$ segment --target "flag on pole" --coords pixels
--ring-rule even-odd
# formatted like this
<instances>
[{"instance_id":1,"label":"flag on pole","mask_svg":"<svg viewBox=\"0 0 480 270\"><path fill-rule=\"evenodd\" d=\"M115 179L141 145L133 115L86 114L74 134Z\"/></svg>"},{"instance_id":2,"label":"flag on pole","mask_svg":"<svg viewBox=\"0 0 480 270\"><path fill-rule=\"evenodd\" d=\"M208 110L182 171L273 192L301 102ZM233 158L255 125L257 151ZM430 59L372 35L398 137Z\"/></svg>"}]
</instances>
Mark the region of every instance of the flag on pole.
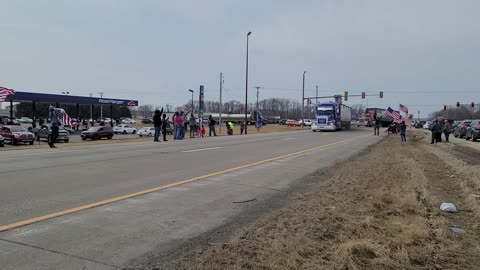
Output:
<instances>
[{"instance_id":1,"label":"flag on pole","mask_svg":"<svg viewBox=\"0 0 480 270\"><path fill-rule=\"evenodd\" d=\"M400 111L406 113L404 114L408 115L408 109L405 105L401 104L399 104L399 109Z\"/></svg>"},{"instance_id":2,"label":"flag on pole","mask_svg":"<svg viewBox=\"0 0 480 270\"><path fill-rule=\"evenodd\" d=\"M58 119L61 123L62 125L67 126L72 126L72 120L69 116L65 111L64 109L59 108L55 108L54 111Z\"/></svg>"},{"instance_id":3,"label":"flag on pole","mask_svg":"<svg viewBox=\"0 0 480 270\"><path fill-rule=\"evenodd\" d=\"M8 96L11 95L15 95L15 90L0 86L0 102L1 102L5 101Z\"/></svg>"},{"instance_id":4,"label":"flag on pole","mask_svg":"<svg viewBox=\"0 0 480 270\"><path fill-rule=\"evenodd\" d=\"M390 107L388 107L388 108L384 114L390 117L395 121L402 118L401 117L401 116L399 112L394 110Z\"/></svg>"}]
</instances>

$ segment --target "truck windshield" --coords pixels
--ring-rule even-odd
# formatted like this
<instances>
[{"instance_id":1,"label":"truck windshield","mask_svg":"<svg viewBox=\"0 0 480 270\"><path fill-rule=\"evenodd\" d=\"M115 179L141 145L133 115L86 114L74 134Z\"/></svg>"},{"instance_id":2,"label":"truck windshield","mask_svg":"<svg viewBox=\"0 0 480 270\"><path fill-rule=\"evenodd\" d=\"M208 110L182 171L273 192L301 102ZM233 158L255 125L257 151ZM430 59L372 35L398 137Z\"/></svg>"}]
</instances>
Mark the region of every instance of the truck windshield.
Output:
<instances>
[{"instance_id":1,"label":"truck windshield","mask_svg":"<svg viewBox=\"0 0 480 270\"><path fill-rule=\"evenodd\" d=\"M323 108L321 107L317 109L317 115L320 116L325 116L332 115L333 111L331 108Z\"/></svg>"}]
</instances>

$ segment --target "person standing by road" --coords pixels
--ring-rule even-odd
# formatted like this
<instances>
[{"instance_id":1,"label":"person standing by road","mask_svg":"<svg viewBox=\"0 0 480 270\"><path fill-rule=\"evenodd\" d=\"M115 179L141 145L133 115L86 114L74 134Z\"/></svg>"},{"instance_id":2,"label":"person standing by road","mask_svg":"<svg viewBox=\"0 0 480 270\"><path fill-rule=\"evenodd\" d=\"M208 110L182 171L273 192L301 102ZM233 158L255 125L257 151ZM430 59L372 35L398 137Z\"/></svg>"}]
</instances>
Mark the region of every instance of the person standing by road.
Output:
<instances>
[{"instance_id":1,"label":"person standing by road","mask_svg":"<svg viewBox=\"0 0 480 270\"><path fill-rule=\"evenodd\" d=\"M160 142L159 138L161 130L162 124L162 119L161 119L163 111L163 107L161 112L159 109L155 110L154 118L153 116L154 128L155 132L154 133L154 142Z\"/></svg>"},{"instance_id":2,"label":"person standing by road","mask_svg":"<svg viewBox=\"0 0 480 270\"><path fill-rule=\"evenodd\" d=\"M446 142L449 142L449 136L453 129L453 127L451 123L447 120L445 120L445 124L444 125L443 130L445 137Z\"/></svg>"},{"instance_id":3,"label":"person standing by road","mask_svg":"<svg viewBox=\"0 0 480 270\"><path fill-rule=\"evenodd\" d=\"M196 120L196 119L193 113L192 112L190 119L190 138L194 138L196 133L198 134L198 126Z\"/></svg>"},{"instance_id":4,"label":"person standing by road","mask_svg":"<svg viewBox=\"0 0 480 270\"><path fill-rule=\"evenodd\" d=\"M218 136L216 134L215 127L216 121L214 120L212 115L210 115L208 121L209 132L209 136L213 136L212 135L213 132L214 136Z\"/></svg>"},{"instance_id":5,"label":"person standing by road","mask_svg":"<svg viewBox=\"0 0 480 270\"><path fill-rule=\"evenodd\" d=\"M438 122L438 120L435 120L432 125L431 128L432 137L431 144L442 142L438 139L439 135L441 138L441 128Z\"/></svg>"},{"instance_id":6,"label":"person standing by road","mask_svg":"<svg viewBox=\"0 0 480 270\"><path fill-rule=\"evenodd\" d=\"M245 124L242 120L240 123L240 132L242 136L244 131L245 125Z\"/></svg>"},{"instance_id":7,"label":"person standing by road","mask_svg":"<svg viewBox=\"0 0 480 270\"><path fill-rule=\"evenodd\" d=\"M50 147L51 148L56 148L55 143L59 135L59 128L61 124L56 113L55 112L55 107L51 106L50 105L49 113L49 117L51 120L51 124L50 122L51 128L51 133L49 137L48 138L48 144Z\"/></svg>"},{"instance_id":8,"label":"person standing by road","mask_svg":"<svg viewBox=\"0 0 480 270\"><path fill-rule=\"evenodd\" d=\"M379 136L380 128L381 124L380 117L375 117L374 133L375 136Z\"/></svg>"},{"instance_id":9,"label":"person standing by road","mask_svg":"<svg viewBox=\"0 0 480 270\"><path fill-rule=\"evenodd\" d=\"M164 142L169 141L166 138L167 132L167 128L169 124L169 118L166 117L166 114L163 114L162 118L161 127L162 131L163 139Z\"/></svg>"},{"instance_id":10,"label":"person standing by road","mask_svg":"<svg viewBox=\"0 0 480 270\"><path fill-rule=\"evenodd\" d=\"M405 121L403 121L399 124L398 129L400 133L401 140L402 142L406 142L406 128Z\"/></svg>"}]
</instances>

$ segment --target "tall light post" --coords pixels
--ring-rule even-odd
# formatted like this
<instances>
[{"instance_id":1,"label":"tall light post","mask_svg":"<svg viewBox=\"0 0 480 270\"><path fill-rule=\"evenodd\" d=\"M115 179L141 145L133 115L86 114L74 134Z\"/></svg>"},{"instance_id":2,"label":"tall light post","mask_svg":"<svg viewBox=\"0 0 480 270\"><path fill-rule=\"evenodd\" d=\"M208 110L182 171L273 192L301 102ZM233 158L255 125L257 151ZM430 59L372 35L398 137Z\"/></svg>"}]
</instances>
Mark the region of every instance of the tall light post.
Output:
<instances>
[{"instance_id":1,"label":"tall light post","mask_svg":"<svg viewBox=\"0 0 480 270\"><path fill-rule=\"evenodd\" d=\"M103 118L103 107L104 106L100 105L101 109L101 113L100 117ZM99 93L101 98L103 98L104 92L101 92ZM145 114L144 115L146 118Z\"/></svg>"},{"instance_id":2,"label":"tall light post","mask_svg":"<svg viewBox=\"0 0 480 270\"><path fill-rule=\"evenodd\" d=\"M194 112L194 90L190 89L187 91L191 92L192 96L191 106L192 110L192 115Z\"/></svg>"},{"instance_id":3,"label":"tall light post","mask_svg":"<svg viewBox=\"0 0 480 270\"><path fill-rule=\"evenodd\" d=\"M302 111L301 113L302 119L302 128L304 125L304 99L305 83L305 77L306 71L303 72L303 76L302 93L302 109L301 107Z\"/></svg>"},{"instance_id":4,"label":"tall light post","mask_svg":"<svg viewBox=\"0 0 480 270\"><path fill-rule=\"evenodd\" d=\"M247 34L247 38L246 57L246 77L245 96L245 134L247 134L247 130L248 124L247 120L248 106L248 64L249 56L248 58L249 48L249 37L252 33L253 32L248 32Z\"/></svg>"}]
</instances>

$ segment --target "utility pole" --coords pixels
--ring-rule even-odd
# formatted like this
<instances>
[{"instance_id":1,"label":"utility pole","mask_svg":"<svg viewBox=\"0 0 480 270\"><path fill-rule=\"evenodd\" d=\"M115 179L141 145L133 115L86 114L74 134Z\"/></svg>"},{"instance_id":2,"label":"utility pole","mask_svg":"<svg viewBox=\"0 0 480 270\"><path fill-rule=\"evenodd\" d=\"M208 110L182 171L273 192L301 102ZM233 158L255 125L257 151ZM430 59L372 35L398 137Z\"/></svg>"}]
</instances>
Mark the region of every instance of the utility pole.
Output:
<instances>
[{"instance_id":1,"label":"utility pole","mask_svg":"<svg viewBox=\"0 0 480 270\"><path fill-rule=\"evenodd\" d=\"M304 101L305 97L304 99L305 83L305 77L306 71L303 72L303 76L302 93L302 106L301 111L302 121L301 119L302 123L302 128L304 125Z\"/></svg>"},{"instance_id":2,"label":"utility pole","mask_svg":"<svg viewBox=\"0 0 480 270\"><path fill-rule=\"evenodd\" d=\"M318 104L318 84L316 87L316 104L314 105Z\"/></svg>"},{"instance_id":3,"label":"utility pole","mask_svg":"<svg viewBox=\"0 0 480 270\"><path fill-rule=\"evenodd\" d=\"M259 109L259 89L262 88L258 86L254 87L257 89L256 98L257 96L256 107L257 112Z\"/></svg>"},{"instance_id":4,"label":"utility pole","mask_svg":"<svg viewBox=\"0 0 480 270\"><path fill-rule=\"evenodd\" d=\"M246 39L247 43L246 49L246 71L245 90L245 135L247 135L248 125L247 112L248 114L248 65L249 41L249 36L253 33L248 31Z\"/></svg>"},{"instance_id":5,"label":"utility pole","mask_svg":"<svg viewBox=\"0 0 480 270\"><path fill-rule=\"evenodd\" d=\"M221 135L222 119L222 109L223 105L222 102L222 97L223 81L223 74L224 73L220 72L220 100L219 117L219 132Z\"/></svg>"},{"instance_id":6,"label":"utility pole","mask_svg":"<svg viewBox=\"0 0 480 270\"><path fill-rule=\"evenodd\" d=\"M103 107L104 106L100 105L101 109L101 118L103 118ZM101 98L103 98L104 92L101 92L99 93Z\"/></svg>"}]
</instances>

